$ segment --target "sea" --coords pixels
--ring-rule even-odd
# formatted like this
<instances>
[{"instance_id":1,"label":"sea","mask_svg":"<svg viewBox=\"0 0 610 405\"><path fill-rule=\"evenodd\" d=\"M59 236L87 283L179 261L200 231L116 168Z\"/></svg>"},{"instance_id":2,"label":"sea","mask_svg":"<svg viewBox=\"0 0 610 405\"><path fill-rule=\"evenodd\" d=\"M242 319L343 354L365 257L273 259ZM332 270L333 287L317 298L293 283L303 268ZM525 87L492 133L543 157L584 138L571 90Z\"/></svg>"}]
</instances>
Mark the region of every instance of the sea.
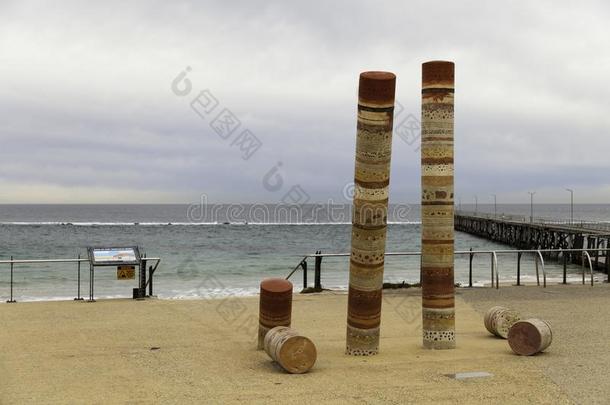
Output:
<instances>
[{"instance_id":1,"label":"sea","mask_svg":"<svg viewBox=\"0 0 610 405\"><path fill-rule=\"evenodd\" d=\"M154 278L154 294L161 299L196 299L200 298L256 295L261 279L268 277L286 277L306 255L320 251L324 253L349 253L351 233L351 205L310 204L299 206L267 204L89 205L0 205L0 260L15 259L62 259L87 258L87 247L109 247L138 246L142 254L160 259ZM76 263L38 263L34 264L15 264L13 268L13 298L18 301L55 300L70 300L78 296L78 267ZM420 205L399 204L390 206L388 218L387 252L416 252L420 250ZM131 297L138 280L118 280L116 267L95 267L95 298ZM384 282L419 282L419 258L415 256L386 256ZM321 281L324 288L346 290L348 284L349 256L333 256L322 259ZM579 221L610 222L610 204L575 204L572 217ZM510 247L456 231L456 250L506 250ZM460 206L464 210L491 213L530 216L530 204L504 204L496 205ZM536 204L534 216L550 220L569 221L572 214L569 204ZM473 262L473 281L475 286L489 286L491 256L487 254L475 255ZM516 254L502 254L497 257L501 284L516 281ZM10 299L10 264L0 263L0 303ZM468 283L469 255L460 255L455 260L455 282L464 285ZM534 257L524 256L522 260L522 281L535 282ZM563 267L559 263L546 262L548 282L560 282ZM89 264L84 262L81 267L81 295L87 296L89 289ZM581 266L571 265L567 268L569 282L581 282ZM299 268L291 277L297 292L303 287L302 272ZM313 281L313 259L309 259L309 286ZM596 272L595 281L602 282L606 276Z\"/></svg>"}]
</instances>

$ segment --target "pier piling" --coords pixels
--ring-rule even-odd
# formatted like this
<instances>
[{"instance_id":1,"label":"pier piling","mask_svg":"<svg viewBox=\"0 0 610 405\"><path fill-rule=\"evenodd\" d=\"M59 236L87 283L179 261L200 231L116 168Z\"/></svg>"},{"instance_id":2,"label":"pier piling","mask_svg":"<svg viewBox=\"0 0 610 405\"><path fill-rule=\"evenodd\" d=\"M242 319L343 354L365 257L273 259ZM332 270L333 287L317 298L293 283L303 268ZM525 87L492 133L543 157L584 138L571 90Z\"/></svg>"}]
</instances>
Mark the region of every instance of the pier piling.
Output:
<instances>
[{"instance_id":1,"label":"pier piling","mask_svg":"<svg viewBox=\"0 0 610 405\"><path fill-rule=\"evenodd\" d=\"M14 279L13 275L14 269L13 256L11 256L10 259L11 260L10 267L10 299L5 302L10 303L16 303L16 300L14 300L13 293L13 289Z\"/></svg>"}]
</instances>

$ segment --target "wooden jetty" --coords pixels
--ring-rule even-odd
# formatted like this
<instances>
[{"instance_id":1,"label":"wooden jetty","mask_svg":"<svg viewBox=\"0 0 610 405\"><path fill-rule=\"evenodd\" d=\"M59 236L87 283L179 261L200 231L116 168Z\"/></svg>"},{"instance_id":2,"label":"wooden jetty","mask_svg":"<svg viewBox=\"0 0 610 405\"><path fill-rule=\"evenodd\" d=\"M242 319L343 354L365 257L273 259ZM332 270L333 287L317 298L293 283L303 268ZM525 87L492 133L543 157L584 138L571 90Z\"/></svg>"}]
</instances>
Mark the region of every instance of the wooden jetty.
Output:
<instances>
[{"instance_id":1,"label":"wooden jetty","mask_svg":"<svg viewBox=\"0 0 610 405\"><path fill-rule=\"evenodd\" d=\"M587 249L593 261L594 269L610 273L610 224L605 223L580 221L576 222L560 221L500 214L496 215L492 214L465 212L457 211L454 218L455 230L471 234L521 249ZM570 253L565 256L571 263L581 263L581 254ZM559 259L559 252L548 253L543 251L543 255L551 259Z\"/></svg>"}]
</instances>

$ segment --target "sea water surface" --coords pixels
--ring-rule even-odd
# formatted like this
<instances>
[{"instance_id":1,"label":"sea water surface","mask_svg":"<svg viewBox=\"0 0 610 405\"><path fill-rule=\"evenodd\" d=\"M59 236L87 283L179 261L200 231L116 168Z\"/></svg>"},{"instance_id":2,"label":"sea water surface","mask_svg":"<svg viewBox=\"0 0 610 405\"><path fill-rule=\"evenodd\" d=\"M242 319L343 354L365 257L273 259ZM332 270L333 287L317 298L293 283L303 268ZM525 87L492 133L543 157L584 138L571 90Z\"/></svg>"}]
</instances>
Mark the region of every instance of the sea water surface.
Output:
<instances>
[{"instance_id":1,"label":"sea water surface","mask_svg":"<svg viewBox=\"0 0 610 405\"><path fill-rule=\"evenodd\" d=\"M320 250L324 253L348 253L350 244L350 206L306 205L292 212L278 209L273 205L224 205L202 206L192 205L0 205L0 259L50 259L86 257L86 246L137 246L150 257L158 257L162 259L154 278L155 294L161 298L198 298L202 297L257 294L259 281L265 277L284 277L297 265L304 255ZM21 301L32 300L73 299L77 293L77 264L17 264L14 268L14 298ZM390 208L387 244L387 252L420 251L419 205L403 205ZM137 281L116 281L116 268L100 267L95 270L95 298L114 297L130 297ZM419 282L419 257L387 256L384 277L386 282ZM348 281L349 261L347 257L323 258L322 269L322 283L325 288L346 289ZM501 250L509 247L457 231L456 236L456 250ZM610 205L575 205L574 216L579 220L610 221ZM476 255L474 261L473 283L480 286L490 281L490 255ZM570 218L570 205L537 205L534 216L566 220ZM516 255L499 255L500 279L506 282L516 280ZM2 264L0 268L0 301L5 302L9 296L10 265ZM468 283L468 255L456 256L456 283ZM530 205L498 205L497 212L529 216ZM525 255L522 261L522 280L535 281L534 261ZM559 281L562 269L561 265L550 262L546 265L550 282ZM82 293L88 292L89 270L87 263L82 265ZM580 266L569 266L569 277L574 282L580 282ZM300 270L293 276L296 291L302 287L302 274ZM479 205L479 212L493 212L493 205ZM606 277L596 273L597 281ZM313 282L313 270L308 279ZM313 269L313 259L308 264Z\"/></svg>"}]
</instances>

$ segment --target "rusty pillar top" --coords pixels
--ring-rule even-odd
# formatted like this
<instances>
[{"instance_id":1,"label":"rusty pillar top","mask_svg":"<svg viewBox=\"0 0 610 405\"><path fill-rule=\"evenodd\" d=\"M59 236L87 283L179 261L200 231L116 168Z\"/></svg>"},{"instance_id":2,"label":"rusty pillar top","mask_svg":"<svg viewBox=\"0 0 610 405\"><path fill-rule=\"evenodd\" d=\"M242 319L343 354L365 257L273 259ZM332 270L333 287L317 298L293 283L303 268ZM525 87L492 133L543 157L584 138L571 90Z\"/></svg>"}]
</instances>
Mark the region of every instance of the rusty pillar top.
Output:
<instances>
[{"instance_id":1,"label":"rusty pillar top","mask_svg":"<svg viewBox=\"0 0 610 405\"><path fill-rule=\"evenodd\" d=\"M269 278L263 280L260 284L261 292L263 291L269 293L281 293L292 292L293 286L291 282L287 280L279 278Z\"/></svg>"},{"instance_id":2,"label":"rusty pillar top","mask_svg":"<svg viewBox=\"0 0 610 405\"><path fill-rule=\"evenodd\" d=\"M431 61L422 64L422 81L425 87L436 84L449 84L453 85L454 81L454 63L449 61Z\"/></svg>"},{"instance_id":3,"label":"rusty pillar top","mask_svg":"<svg viewBox=\"0 0 610 405\"><path fill-rule=\"evenodd\" d=\"M359 85L359 99L365 102L368 102L376 104L390 104L394 103L395 97L395 91L396 77L392 72L374 71L368 71L360 74Z\"/></svg>"}]
</instances>

